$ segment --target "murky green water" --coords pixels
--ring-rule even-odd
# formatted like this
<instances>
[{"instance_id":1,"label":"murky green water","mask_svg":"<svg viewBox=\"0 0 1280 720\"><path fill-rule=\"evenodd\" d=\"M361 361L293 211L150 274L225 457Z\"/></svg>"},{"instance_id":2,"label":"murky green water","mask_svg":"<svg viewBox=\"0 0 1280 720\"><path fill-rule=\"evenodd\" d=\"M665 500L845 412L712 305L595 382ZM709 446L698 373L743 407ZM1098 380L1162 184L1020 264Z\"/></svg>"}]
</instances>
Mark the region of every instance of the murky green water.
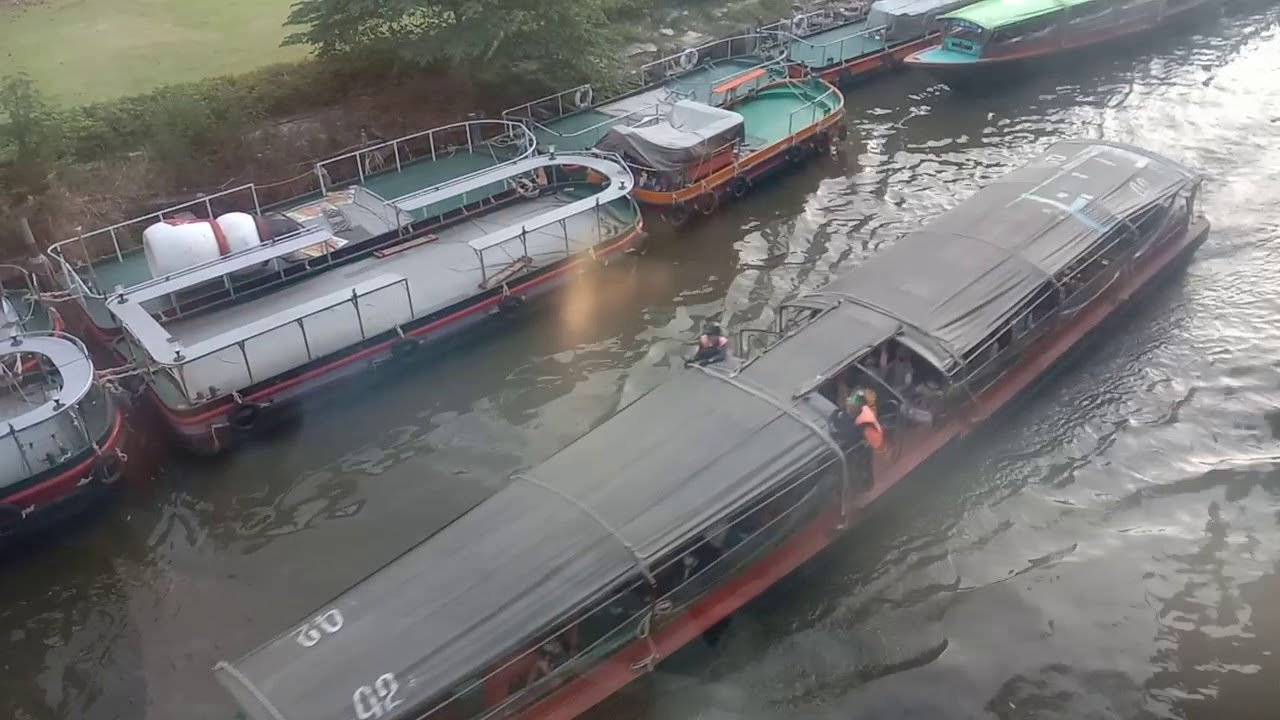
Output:
<instances>
[{"instance_id":1,"label":"murky green water","mask_svg":"<svg viewBox=\"0 0 1280 720\"><path fill-rule=\"evenodd\" d=\"M234 712L209 672L215 660L238 657L490 493L514 467L544 458L673 370L670 361L704 315L721 313L727 327L749 324L770 305L868 256L914 224L952 205L1053 139L1080 135L1133 141L1186 161L1208 173L1204 202L1215 232L1186 272L1147 298L1113 335L1016 413L969 445L947 470L921 474L869 523L739 616L717 650L695 647L665 664L643 691L654 718L1274 718L1280 705L1280 359L1280 10L1239 6L1220 21L980 97L952 95L923 76L899 76L849 94L851 134L843 152L623 264L574 285L560 305L430 365L393 388L367 390L311 412L295 432L212 465L169 461L156 483L129 489L122 502L73 537L1 569L0 597L0 718L230 719Z\"/></svg>"}]
</instances>

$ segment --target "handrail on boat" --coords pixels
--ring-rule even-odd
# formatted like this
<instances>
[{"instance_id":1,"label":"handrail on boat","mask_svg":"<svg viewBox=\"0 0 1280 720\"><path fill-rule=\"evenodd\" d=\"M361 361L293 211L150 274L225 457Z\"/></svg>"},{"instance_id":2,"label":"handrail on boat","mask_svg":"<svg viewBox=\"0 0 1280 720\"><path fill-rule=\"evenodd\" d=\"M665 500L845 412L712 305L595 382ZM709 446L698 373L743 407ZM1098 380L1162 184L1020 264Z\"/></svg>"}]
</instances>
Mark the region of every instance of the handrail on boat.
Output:
<instances>
[{"instance_id":1,"label":"handrail on boat","mask_svg":"<svg viewBox=\"0 0 1280 720\"><path fill-rule=\"evenodd\" d=\"M794 139L793 137L796 131L794 127L795 116L801 112L808 108L812 109L810 125L818 121L817 105L833 94L839 93L835 88L829 86L827 91L800 107L792 111L789 116L788 129L788 137ZM824 113L821 117L825 117L828 113ZM795 83L788 83L794 87Z\"/></svg>"},{"instance_id":2,"label":"handrail on boat","mask_svg":"<svg viewBox=\"0 0 1280 720\"><path fill-rule=\"evenodd\" d=\"M255 214L261 214L261 207L256 184L247 183L235 187L199 197L186 202L85 233L78 228L77 236L56 242L45 253L63 270L69 290L79 288L79 294L101 300L106 297L109 289L99 288L91 290L67 257L66 249L74 243L78 244L91 277L96 281L95 261L103 259L94 257L88 246L88 240L105 235L110 237L115 259L122 262L126 254L137 252L141 247L123 250L120 243L119 231L144 222L161 222L193 207L203 206L207 217L213 217L212 201L247 192L250 196Z\"/></svg>"},{"instance_id":3,"label":"handrail on boat","mask_svg":"<svg viewBox=\"0 0 1280 720\"><path fill-rule=\"evenodd\" d=\"M637 71L641 79L641 87L647 87L692 69L708 59L706 54L710 49L723 45L727 52L722 56L715 56L711 58L717 60L730 59L736 57L747 57L758 53L762 41L771 37L768 33L751 32L709 41L700 45L688 48L645 64ZM755 41L751 52L733 53L733 44L738 41ZM664 68L663 72L650 79L651 71L655 68ZM681 60L688 57L691 60Z\"/></svg>"},{"instance_id":4,"label":"handrail on boat","mask_svg":"<svg viewBox=\"0 0 1280 720\"><path fill-rule=\"evenodd\" d=\"M889 28L888 24L864 29L819 45L809 42L802 38L797 38L788 49L787 58L794 62L803 62L795 58L797 44L804 45L819 51L823 60L827 57L826 51L834 45L840 45L837 60L842 61L847 59L844 52L844 45L847 41L878 33L882 33Z\"/></svg>"},{"instance_id":5,"label":"handrail on boat","mask_svg":"<svg viewBox=\"0 0 1280 720\"><path fill-rule=\"evenodd\" d=\"M530 111L535 107L553 100L557 102L557 108L558 114L552 119L556 119L591 106L594 99L594 88L589 82L506 109L501 113L504 119L513 116L523 119L536 121L531 112L520 114L526 111ZM573 96L573 107L569 113L565 113L564 99Z\"/></svg>"},{"instance_id":6,"label":"handrail on boat","mask_svg":"<svg viewBox=\"0 0 1280 720\"><path fill-rule=\"evenodd\" d=\"M400 152L400 144L426 137L431 159L437 160L436 135L465 129L467 152L473 152L476 145L502 147L516 145L521 149L516 159L522 159L531 155L536 148L536 137L524 124L512 120L500 119L478 119L465 121L417 132L367 147L322 160L314 164L313 169L318 178L322 195L330 187L345 183L351 180L335 182L326 168L336 163L352 159L356 160L358 181L363 183L367 176L382 171L383 167L368 167L370 158L377 157L379 163L385 163L386 159L380 152L390 147L397 172L403 169L403 161ZM476 139L473 129L498 128L505 131ZM455 147L452 143L443 147Z\"/></svg>"},{"instance_id":7,"label":"handrail on boat","mask_svg":"<svg viewBox=\"0 0 1280 720\"><path fill-rule=\"evenodd\" d=\"M611 127L621 122L649 112L660 116L663 110L664 101L657 101L618 116L610 116L606 119L588 127L571 133L562 133L534 119L528 119L524 122L534 125L538 129L561 138L575 138L600 129L604 127Z\"/></svg>"}]
</instances>

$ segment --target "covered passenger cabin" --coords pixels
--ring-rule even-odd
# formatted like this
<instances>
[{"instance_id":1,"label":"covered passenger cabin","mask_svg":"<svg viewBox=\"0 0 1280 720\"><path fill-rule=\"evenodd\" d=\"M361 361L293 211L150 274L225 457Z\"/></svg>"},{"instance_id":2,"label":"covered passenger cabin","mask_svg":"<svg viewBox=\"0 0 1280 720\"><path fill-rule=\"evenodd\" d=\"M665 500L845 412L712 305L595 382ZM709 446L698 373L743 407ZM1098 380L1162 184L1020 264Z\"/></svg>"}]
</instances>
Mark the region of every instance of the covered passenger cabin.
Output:
<instances>
[{"instance_id":1,"label":"covered passenger cabin","mask_svg":"<svg viewBox=\"0 0 1280 720\"><path fill-rule=\"evenodd\" d=\"M626 648L643 648L646 635L665 622L679 622L682 609L733 574L752 572L787 538L814 527L830 529L850 506L849 442L833 423L838 401L821 390L889 341L900 343L947 377L955 377L972 351L1005 331L1043 297L1098 262L1137 257L1189 218L1198 178L1181 166L1144 151L1111 143L1085 141L1056 143L1048 152L831 283L789 305L767 350L745 362L681 371L542 463L514 476L505 488L300 622L298 626L233 663L219 664L217 675L254 720L471 718L523 708ZM1047 318L1072 301L1058 294Z\"/></svg>"}]
</instances>

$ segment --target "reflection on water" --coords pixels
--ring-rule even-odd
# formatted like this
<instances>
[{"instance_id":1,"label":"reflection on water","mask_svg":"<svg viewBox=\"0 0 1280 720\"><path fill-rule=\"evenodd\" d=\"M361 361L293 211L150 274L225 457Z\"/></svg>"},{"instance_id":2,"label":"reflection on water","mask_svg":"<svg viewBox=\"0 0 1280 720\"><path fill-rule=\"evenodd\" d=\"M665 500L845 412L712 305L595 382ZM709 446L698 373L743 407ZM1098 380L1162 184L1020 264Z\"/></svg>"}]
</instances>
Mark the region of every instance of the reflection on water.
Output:
<instances>
[{"instance_id":1,"label":"reflection on water","mask_svg":"<svg viewBox=\"0 0 1280 720\"><path fill-rule=\"evenodd\" d=\"M499 488L510 471L549 455L674 372L702 318L716 317L731 328L767 324L773 304L865 258L1058 137L1083 136L1135 141L1184 160L1209 175L1203 202L1216 230L1187 272L1149 295L1093 353L942 464L923 472L865 525L737 618L716 649L695 645L628 692L626 715L657 718L856 717L1154 718L1274 717L1280 673L1273 653L1280 635L1278 459L1280 424L1280 256L1274 188L1280 187L1280 11L1247 5L1190 33L1161 39L981 96L954 94L924 76L900 75L850 94L851 136L840 152L679 235L658 236L647 253L578 279L556 304L462 347L399 382L354 391L309 409L296 431L217 463L170 462L157 486L131 492L109 517L32 557L6 563L0 594L0 716L19 718L231 718L233 710L210 676L214 661L244 653Z\"/></svg>"}]
</instances>

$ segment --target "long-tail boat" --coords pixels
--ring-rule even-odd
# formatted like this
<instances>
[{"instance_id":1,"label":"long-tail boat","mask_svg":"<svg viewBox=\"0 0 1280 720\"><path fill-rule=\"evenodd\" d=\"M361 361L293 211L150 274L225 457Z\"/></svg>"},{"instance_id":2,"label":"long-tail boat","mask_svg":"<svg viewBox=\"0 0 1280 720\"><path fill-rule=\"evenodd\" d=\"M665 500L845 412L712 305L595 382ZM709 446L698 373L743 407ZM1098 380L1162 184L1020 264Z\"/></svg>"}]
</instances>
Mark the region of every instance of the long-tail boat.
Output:
<instances>
[{"instance_id":1,"label":"long-tail boat","mask_svg":"<svg viewBox=\"0 0 1280 720\"><path fill-rule=\"evenodd\" d=\"M950 83L966 84L990 79L993 72L1035 67L1047 60L1065 56L1099 44L1137 35L1195 15L1198 11L1220 8L1225 0L982 0L939 17L943 25L940 45L914 53L904 60L907 66L925 70Z\"/></svg>"},{"instance_id":2,"label":"long-tail boat","mask_svg":"<svg viewBox=\"0 0 1280 720\"><path fill-rule=\"evenodd\" d=\"M4 319L3 342L0 346L0 414L3 430L0 434L0 547L50 528L103 498L123 473L127 456L124 449L127 433L123 411L96 374L87 350L79 340L63 333L59 314L41 301L34 278L21 267L0 265L0 297Z\"/></svg>"},{"instance_id":3,"label":"long-tail boat","mask_svg":"<svg viewBox=\"0 0 1280 720\"><path fill-rule=\"evenodd\" d=\"M776 327L739 335L740 358L679 372L544 462L514 475L507 486L282 634L234 663L220 662L215 673L252 720L424 720L511 717L566 720L583 713L709 630L855 526L906 475L1011 402L1205 240L1210 226L1195 210L1201 177L1173 161L1134 147L1097 141L1065 141L822 288L779 307ZM886 450L872 454L842 408L844 387L875 399Z\"/></svg>"},{"instance_id":4,"label":"long-tail boat","mask_svg":"<svg viewBox=\"0 0 1280 720\"><path fill-rule=\"evenodd\" d=\"M583 85L504 111L503 118L526 124L538 139L540 150L560 152L593 148L620 153L636 177L635 200L656 209L672 224L680 225L696 213L711 214L727 199L741 197L758 181L775 170L799 164L845 136L843 95L829 83L817 78L790 78L775 48L781 42L777 34L757 33L714 41L644 65L638 73L637 90L598 102L590 85Z\"/></svg>"},{"instance_id":5,"label":"long-tail boat","mask_svg":"<svg viewBox=\"0 0 1280 720\"><path fill-rule=\"evenodd\" d=\"M299 400L329 383L367 373L371 368L402 369L424 347L494 315L508 314L571 279L573 272L608 260L632 247L643 235L640 213L630 196L634 177L619 158L602 153L535 154L535 139L523 124L488 119L457 124L388 141L315 164L312 193L264 208L256 186L247 185L72 238L50 248L67 290L76 296L76 326L115 362L135 368L144 395L183 446L198 453L217 453L293 414Z\"/></svg>"}]
</instances>

